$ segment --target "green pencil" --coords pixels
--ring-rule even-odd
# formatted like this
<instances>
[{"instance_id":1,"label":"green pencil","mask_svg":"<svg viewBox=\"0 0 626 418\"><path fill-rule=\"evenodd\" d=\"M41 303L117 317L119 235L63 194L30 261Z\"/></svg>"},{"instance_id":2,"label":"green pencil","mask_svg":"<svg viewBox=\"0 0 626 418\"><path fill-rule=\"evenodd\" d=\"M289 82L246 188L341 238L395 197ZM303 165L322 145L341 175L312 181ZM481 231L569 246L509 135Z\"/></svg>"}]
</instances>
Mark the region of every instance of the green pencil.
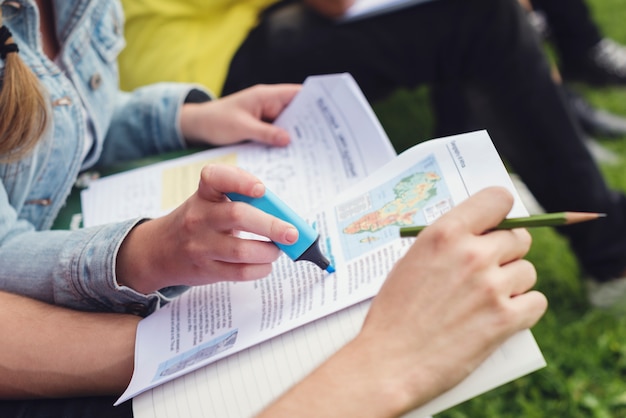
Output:
<instances>
[{"instance_id":1,"label":"green pencil","mask_svg":"<svg viewBox=\"0 0 626 418\"><path fill-rule=\"evenodd\" d=\"M560 212L553 213L534 215L526 217L505 219L494 229L507 229L552 226L566 225L594 220L607 215L602 213L580 212ZM411 226L409 227L400 227L400 237L412 237L417 235L427 226Z\"/></svg>"}]
</instances>

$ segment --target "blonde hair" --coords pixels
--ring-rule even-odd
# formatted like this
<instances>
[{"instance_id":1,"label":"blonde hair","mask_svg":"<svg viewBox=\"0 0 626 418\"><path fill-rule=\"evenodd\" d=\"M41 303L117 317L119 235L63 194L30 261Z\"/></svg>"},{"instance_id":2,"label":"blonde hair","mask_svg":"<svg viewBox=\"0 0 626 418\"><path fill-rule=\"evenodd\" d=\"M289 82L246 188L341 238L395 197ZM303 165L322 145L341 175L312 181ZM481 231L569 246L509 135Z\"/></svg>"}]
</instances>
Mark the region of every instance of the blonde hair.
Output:
<instances>
[{"instance_id":1,"label":"blonde hair","mask_svg":"<svg viewBox=\"0 0 626 418\"><path fill-rule=\"evenodd\" d=\"M45 132L49 120L48 105L39 81L35 75L22 60L18 54L16 46L9 50L5 46L16 45L7 28L5 34L10 35L0 47L0 51L5 48L4 59L4 74L0 79L0 162L13 161L22 157L34 148L36 144ZM2 12L0 8L0 28L3 27Z\"/></svg>"}]
</instances>

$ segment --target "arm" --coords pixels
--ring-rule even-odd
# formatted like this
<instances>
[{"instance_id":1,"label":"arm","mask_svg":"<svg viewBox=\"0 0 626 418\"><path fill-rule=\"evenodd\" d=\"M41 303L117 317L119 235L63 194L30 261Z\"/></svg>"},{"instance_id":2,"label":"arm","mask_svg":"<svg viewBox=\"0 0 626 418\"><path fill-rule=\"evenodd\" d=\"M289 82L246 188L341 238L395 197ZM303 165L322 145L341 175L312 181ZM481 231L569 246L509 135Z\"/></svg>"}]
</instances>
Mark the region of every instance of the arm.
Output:
<instances>
[{"instance_id":1,"label":"arm","mask_svg":"<svg viewBox=\"0 0 626 418\"><path fill-rule=\"evenodd\" d=\"M16 295L0 292L0 334L4 336L0 350L0 399L17 399L49 397L67 397L121 393L129 382L133 370L135 331L140 318L130 315L90 313L68 310Z\"/></svg>"},{"instance_id":2,"label":"arm","mask_svg":"<svg viewBox=\"0 0 626 418\"><path fill-rule=\"evenodd\" d=\"M75 309L123 312L138 312L137 306L142 305L141 314L146 314L175 294L159 292L159 283L177 284L190 283L192 278L209 282L217 280L253 279L268 274L271 262L280 254L273 244L235 239L230 228L258 233L275 241L287 244L298 238L288 224L262 213L252 211L248 204L233 205L224 197L223 192L251 193L257 184L260 189L253 192L262 194L264 189L258 180L236 169L224 185L219 177L204 176L198 193L171 215L159 220L145 222L138 226L138 219L74 231L39 231L25 220L20 220L4 189L0 189L0 213L4 221L0 226L0 264L6 267L0 271L0 289ZM226 143L251 138L269 142L287 143L289 139L286 132L267 123L278 115L299 89L297 84L252 88L227 98L206 103L186 105L181 128L186 134L198 136L200 140L214 139ZM128 276L141 277L156 266L167 266L153 275L149 286L123 280ZM160 125L154 125L143 119L150 111L146 110L130 120L145 122L147 134L156 134ZM133 154L136 144L126 138L129 144L119 144L120 152ZM116 258L121 247L139 249L129 252L130 257ZM135 274L124 270L129 265L148 267ZM127 282L137 284L136 288L119 285ZM37 260L31 264L14 260Z\"/></svg>"},{"instance_id":3,"label":"arm","mask_svg":"<svg viewBox=\"0 0 626 418\"><path fill-rule=\"evenodd\" d=\"M315 10L319 13L330 18L335 18L339 17L345 13L357 0L305 0L305 3L310 7Z\"/></svg>"},{"instance_id":4,"label":"arm","mask_svg":"<svg viewBox=\"0 0 626 418\"><path fill-rule=\"evenodd\" d=\"M104 166L156 154L182 149L189 145L226 145L250 139L270 145L285 146L289 141L288 134L284 130L269 123L275 119L300 89L300 85L288 84L265 86L255 86L217 100L211 100L201 103L184 103L191 90L201 91L211 98L200 86L177 83L159 83L139 88L131 93L123 92L118 93L113 116L98 164Z\"/></svg>"},{"instance_id":5,"label":"arm","mask_svg":"<svg viewBox=\"0 0 626 418\"><path fill-rule=\"evenodd\" d=\"M222 280L248 280L262 278L271 272L271 263L281 254L273 244L265 241L242 239L237 236L237 231L245 231L266 237L275 242L291 244L297 241L298 233L293 226L246 204L229 202L224 193L233 192L260 198L264 193L264 186L257 178L235 167L215 165L202 170L198 191L169 215L143 223L134 228L122 244L117 257L116 271L117 281L142 293L148 293L173 285L195 285L211 283ZM187 139L222 145L252 138L269 144L286 145L290 140L287 132L267 122L276 118L299 90L300 85L276 85L272 86L256 86L215 101L185 105L181 117L181 129Z\"/></svg>"},{"instance_id":6,"label":"arm","mask_svg":"<svg viewBox=\"0 0 626 418\"><path fill-rule=\"evenodd\" d=\"M511 195L501 189L489 189L479 193L454 209L420 234L406 255L396 265L373 302L362 329L356 338L341 349L310 375L261 413L262 417L312 416L339 417L349 416L370 417L398 416L420 406L459 383L511 335L535 324L548 307L544 295L531 290L536 280L535 268L522 258L530 247L530 235L524 230L486 232L505 217L512 205Z\"/></svg>"}]
</instances>

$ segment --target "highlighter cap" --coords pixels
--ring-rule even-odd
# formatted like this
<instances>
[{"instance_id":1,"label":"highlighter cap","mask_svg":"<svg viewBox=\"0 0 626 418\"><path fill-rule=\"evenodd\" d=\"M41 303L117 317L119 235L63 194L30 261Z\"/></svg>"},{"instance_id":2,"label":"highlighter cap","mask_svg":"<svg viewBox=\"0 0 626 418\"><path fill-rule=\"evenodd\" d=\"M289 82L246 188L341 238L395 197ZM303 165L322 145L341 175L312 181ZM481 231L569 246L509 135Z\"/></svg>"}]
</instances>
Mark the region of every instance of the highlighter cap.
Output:
<instances>
[{"instance_id":1,"label":"highlighter cap","mask_svg":"<svg viewBox=\"0 0 626 418\"><path fill-rule=\"evenodd\" d=\"M322 253L320 249L319 242L319 235L314 243L303 253L298 257L296 261L305 260L309 261L314 263L322 269L327 271L332 274L335 270L331 263Z\"/></svg>"}]
</instances>

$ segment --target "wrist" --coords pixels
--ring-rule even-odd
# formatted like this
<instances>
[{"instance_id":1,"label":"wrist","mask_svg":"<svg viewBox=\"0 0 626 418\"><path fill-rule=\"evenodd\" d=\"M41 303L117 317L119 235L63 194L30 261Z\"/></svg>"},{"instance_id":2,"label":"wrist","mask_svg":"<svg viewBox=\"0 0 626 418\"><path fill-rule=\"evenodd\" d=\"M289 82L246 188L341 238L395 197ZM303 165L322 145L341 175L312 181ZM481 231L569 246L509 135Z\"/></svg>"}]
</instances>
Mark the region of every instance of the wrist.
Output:
<instances>
[{"instance_id":1,"label":"wrist","mask_svg":"<svg viewBox=\"0 0 626 418\"><path fill-rule=\"evenodd\" d=\"M425 385L415 385L416 382L424 383L421 379L421 369L416 365L410 367L416 372L413 374L408 372L406 367L398 371L396 359L389 358L389 353L374 349L373 348L381 345L363 338L362 333L338 352L342 357L336 359L348 365L354 375L345 383L350 390L363 394L362 398L356 403L364 408L361 416L384 417L390 417L401 416L425 403L429 400L426 396L420 396L416 390Z\"/></svg>"},{"instance_id":2,"label":"wrist","mask_svg":"<svg viewBox=\"0 0 626 418\"><path fill-rule=\"evenodd\" d=\"M202 90L196 89L192 89L187 95L181 110L180 122L180 127L183 137L188 144L191 145L202 141L202 136L200 120L202 117L199 104L211 101L211 96Z\"/></svg>"},{"instance_id":3,"label":"wrist","mask_svg":"<svg viewBox=\"0 0 626 418\"><path fill-rule=\"evenodd\" d=\"M154 244L160 242L154 230L154 220L146 220L141 221L131 229L121 244L116 257L116 263L115 272L118 285L128 287L142 294L148 294L170 285L162 282L160 275L161 268L159 267L159 263L163 258L155 255L155 251L158 251L158 246Z\"/></svg>"},{"instance_id":4,"label":"wrist","mask_svg":"<svg viewBox=\"0 0 626 418\"><path fill-rule=\"evenodd\" d=\"M415 399L403 384L402 375L407 373L393 373L386 369L386 354L377 353L368 348L373 345L357 337L334 354L308 376L282 396L262 413L259 418L298 416L303 418L320 416L337 418L349 416L368 417L386 417L399 416L414 408Z\"/></svg>"},{"instance_id":5,"label":"wrist","mask_svg":"<svg viewBox=\"0 0 626 418\"><path fill-rule=\"evenodd\" d=\"M211 96L207 93L204 91L197 89L192 89L187 95L184 101L184 103L203 103L211 100Z\"/></svg>"}]
</instances>

